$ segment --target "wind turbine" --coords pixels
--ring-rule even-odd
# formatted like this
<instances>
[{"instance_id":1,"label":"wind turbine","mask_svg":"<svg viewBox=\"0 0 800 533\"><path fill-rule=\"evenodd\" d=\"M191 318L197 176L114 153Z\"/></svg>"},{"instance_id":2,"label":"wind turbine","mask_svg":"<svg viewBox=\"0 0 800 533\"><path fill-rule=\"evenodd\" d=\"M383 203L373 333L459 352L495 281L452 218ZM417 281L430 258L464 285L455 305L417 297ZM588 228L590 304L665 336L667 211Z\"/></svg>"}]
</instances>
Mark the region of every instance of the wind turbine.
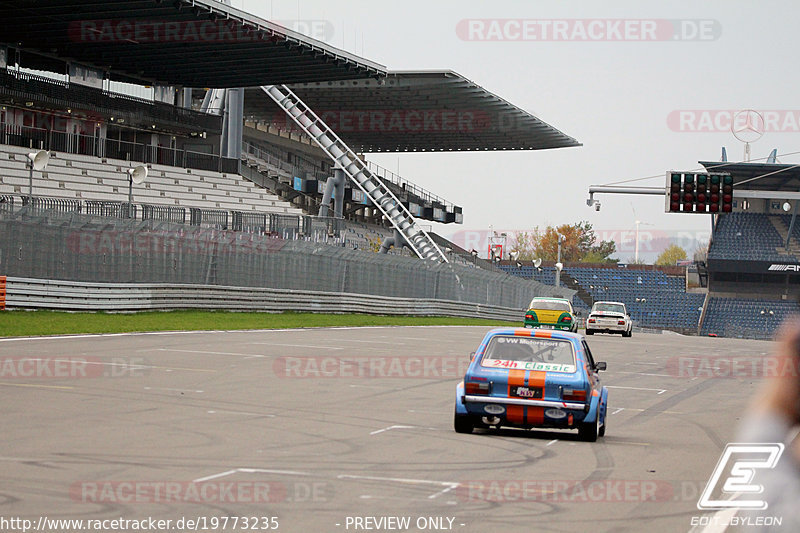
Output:
<instances>
[{"instance_id":1,"label":"wind turbine","mask_svg":"<svg viewBox=\"0 0 800 533\"><path fill-rule=\"evenodd\" d=\"M642 222L638 219L633 203L631 201L631 207L633 212L635 223L635 250L634 263L639 263L639 231L640 225L654 226L654 224Z\"/></svg>"}]
</instances>

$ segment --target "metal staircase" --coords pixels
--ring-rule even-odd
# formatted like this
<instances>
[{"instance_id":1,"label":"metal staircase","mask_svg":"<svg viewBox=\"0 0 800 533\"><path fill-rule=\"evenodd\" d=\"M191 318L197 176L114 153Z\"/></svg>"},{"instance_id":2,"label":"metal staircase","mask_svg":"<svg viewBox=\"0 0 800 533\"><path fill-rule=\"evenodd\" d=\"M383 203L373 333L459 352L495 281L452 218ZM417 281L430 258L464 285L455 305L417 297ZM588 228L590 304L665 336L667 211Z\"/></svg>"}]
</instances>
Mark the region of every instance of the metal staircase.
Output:
<instances>
[{"instance_id":1,"label":"metal staircase","mask_svg":"<svg viewBox=\"0 0 800 533\"><path fill-rule=\"evenodd\" d=\"M261 86L263 91L285 111L309 137L313 138L320 147L371 200L380 211L403 236L410 247L420 258L448 262L446 256L433 240L416 222L413 216L376 174L370 171L366 164L296 95L286 85Z\"/></svg>"}]
</instances>

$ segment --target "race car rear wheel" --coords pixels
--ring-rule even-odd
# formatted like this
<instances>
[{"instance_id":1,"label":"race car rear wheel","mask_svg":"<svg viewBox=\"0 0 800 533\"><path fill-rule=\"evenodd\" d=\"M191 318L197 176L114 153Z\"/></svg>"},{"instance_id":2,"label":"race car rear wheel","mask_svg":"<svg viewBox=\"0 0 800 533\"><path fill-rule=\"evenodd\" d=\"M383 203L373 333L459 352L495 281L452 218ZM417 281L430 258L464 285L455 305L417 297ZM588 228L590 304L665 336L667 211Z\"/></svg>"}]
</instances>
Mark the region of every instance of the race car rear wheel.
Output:
<instances>
[{"instance_id":1,"label":"race car rear wheel","mask_svg":"<svg viewBox=\"0 0 800 533\"><path fill-rule=\"evenodd\" d=\"M578 429L578 434L580 439L584 441L591 442L595 442L598 437L600 429L599 422L599 412L595 417L595 421L590 422L586 423L581 423Z\"/></svg>"},{"instance_id":2,"label":"race car rear wheel","mask_svg":"<svg viewBox=\"0 0 800 533\"><path fill-rule=\"evenodd\" d=\"M456 413L454 415L454 428L457 433L469 434L473 432L474 425L471 419L468 415L460 415Z\"/></svg>"},{"instance_id":3,"label":"race car rear wheel","mask_svg":"<svg viewBox=\"0 0 800 533\"><path fill-rule=\"evenodd\" d=\"M598 435L599 437L603 437L605 435L606 431L607 421L608 417L607 406L606 409L606 415L604 418L603 423L599 430Z\"/></svg>"},{"instance_id":4,"label":"race car rear wheel","mask_svg":"<svg viewBox=\"0 0 800 533\"><path fill-rule=\"evenodd\" d=\"M632 335L632 331L626 331L628 332L623 332L622 336L625 337L631 337Z\"/></svg>"}]
</instances>

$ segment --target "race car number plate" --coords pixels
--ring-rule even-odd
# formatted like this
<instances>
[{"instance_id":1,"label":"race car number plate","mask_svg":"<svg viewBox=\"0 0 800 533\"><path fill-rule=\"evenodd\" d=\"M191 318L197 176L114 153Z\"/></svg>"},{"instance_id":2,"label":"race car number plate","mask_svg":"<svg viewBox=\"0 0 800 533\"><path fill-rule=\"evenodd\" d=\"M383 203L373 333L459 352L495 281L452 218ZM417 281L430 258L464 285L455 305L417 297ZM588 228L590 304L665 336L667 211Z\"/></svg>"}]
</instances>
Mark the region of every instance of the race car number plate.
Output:
<instances>
[{"instance_id":1,"label":"race car number plate","mask_svg":"<svg viewBox=\"0 0 800 533\"><path fill-rule=\"evenodd\" d=\"M524 398L538 399L542 398L542 388L533 388L518 386L511 388L511 395Z\"/></svg>"}]
</instances>

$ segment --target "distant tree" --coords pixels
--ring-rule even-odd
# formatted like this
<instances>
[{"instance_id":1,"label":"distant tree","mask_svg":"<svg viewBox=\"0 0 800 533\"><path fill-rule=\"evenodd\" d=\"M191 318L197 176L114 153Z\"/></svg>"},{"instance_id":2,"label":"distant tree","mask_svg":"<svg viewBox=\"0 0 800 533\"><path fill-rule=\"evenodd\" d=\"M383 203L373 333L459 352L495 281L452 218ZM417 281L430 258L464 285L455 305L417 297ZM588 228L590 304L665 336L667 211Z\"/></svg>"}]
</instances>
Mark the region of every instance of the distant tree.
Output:
<instances>
[{"instance_id":1,"label":"distant tree","mask_svg":"<svg viewBox=\"0 0 800 533\"><path fill-rule=\"evenodd\" d=\"M582 255L580 234L577 225L571 225L565 224L557 227L549 226L541 235L536 250L537 256L546 261L556 261L558 257L558 235L562 235L563 239L561 245L561 262L575 262L579 261Z\"/></svg>"},{"instance_id":2,"label":"distant tree","mask_svg":"<svg viewBox=\"0 0 800 533\"><path fill-rule=\"evenodd\" d=\"M608 256L609 254L598 251L593 250L587 254L582 257L580 261L586 263L607 263L611 262L615 263L619 261L616 259L609 259ZM610 244L615 245L612 241ZM610 253L614 253L613 251Z\"/></svg>"},{"instance_id":3,"label":"distant tree","mask_svg":"<svg viewBox=\"0 0 800 533\"><path fill-rule=\"evenodd\" d=\"M593 262L605 262L612 261L608 257L616 252L616 244L612 241L598 241L592 226L587 220L573 224L564 224L555 228L550 226L541 234L536 247L536 254L544 260L556 261L558 253L558 234L563 235L561 262L570 262L587 261L588 257Z\"/></svg>"},{"instance_id":4,"label":"distant tree","mask_svg":"<svg viewBox=\"0 0 800 533\"><path fill-rule=\"evenodd\" d=\"M707 259L709 243L707 240L706 242L697 244L693 252L693 260L699 262L705 262Z\"/></svg>"},{"instance_id":5,"label":"distant tree","mask_svg":"<svg viewBox=\"0 0 800 533\"><path fill-rule=\"evenodd\" d=\"M654 264L656 265L669 266L674 266L677 261L687 259L687 253L683 248L675 244L673 244L668 247L659 255Z\"/></svg>"},{"instance_id":6,"label":"distant tree","mask_svg":"<svg viewBox=\"0 0 800 533\"><path fill-rule=\"evenodd\" d=\"M531 232L518 232L514 237L509 246L509 252L519 252L518 260L523 261L530 261L535 259L538 257L535 255L539 236L537 227Z\"/></svg>"}]
</instances>

